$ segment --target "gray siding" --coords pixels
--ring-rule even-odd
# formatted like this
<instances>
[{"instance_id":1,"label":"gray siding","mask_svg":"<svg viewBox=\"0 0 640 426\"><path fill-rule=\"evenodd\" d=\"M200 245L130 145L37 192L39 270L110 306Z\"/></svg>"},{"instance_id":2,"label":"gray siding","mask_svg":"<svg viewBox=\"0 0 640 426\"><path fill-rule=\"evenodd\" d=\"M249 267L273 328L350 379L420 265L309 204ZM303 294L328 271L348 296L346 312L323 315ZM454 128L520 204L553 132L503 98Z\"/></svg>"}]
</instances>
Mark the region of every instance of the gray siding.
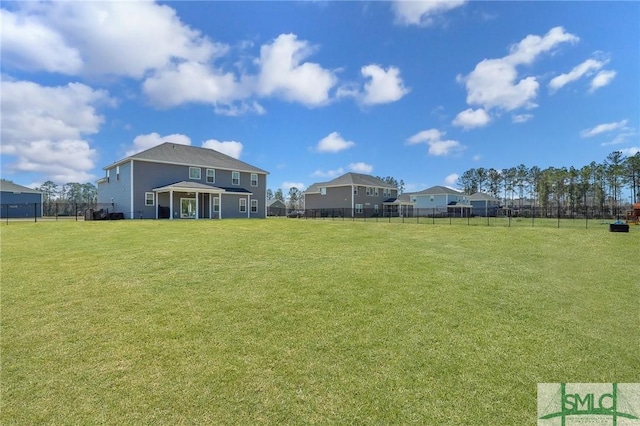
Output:
<instances>
[{"instance_id":1,"label":"gray siding","mask_svg":"<svg viewBox=\"0 0 640 426\"><path fill-rule=\"evenodd\" d=\"M352 193L351 195L352 187L350 186L345 186L341 187L326 187L326 195L316 194L305 194L305 209L322 209L343 208L352 209Z\"/></svg>"},{"instance_id":2,"label":"gray siding","mask_svg":"<svg viewBox=\"0 0 640 426\"><path fill-rule=\"evenodd\" d=\"M378 187L378 196L366 195L366 187L358 186L358 193L352 197L352 186L344 186L340 187L326 187L326 195L316 194L305 194L305 209L350 209L355 207L355 204L362 204L364 209L373 209L376 204L379 206L380 211L382 211L383 202L388 199L397 197L397 190L391 190L391 196L383 196L383 189Z\"/></svg>"},{"instance_id":3,"label":"gray siding","mask_svg":"<svg viewBox=\"0 0 640 426\"><path fill-rule=\"evenodd\" d=\"M134 161L133 217L156 218L156 206L145 206L145 193L150 192L154 189L182 181L190 181L209 185L206 180L206 167L201 167L201 180L189 179L189 166L157 163L142 161ZM251 172L240 172L240 185L232 185L232 171L216 169L215 174L215 183L210 184L219 187L234 188L250 191L254 194L250 198L258 200L258 212L250 217L261 218L266 217L266 208L265 204L267 183L265 174L257 174L258 180L258 186L251 186ZM238 212L238 196L231 194L224 194L222 198L222 218L241 217L246 217ZM209 196L205 194L200 194L198 210L203 217L209 218ZM184 194L174 193L174 218L179 218L180 197L188 197ZM161 206L169 207L169 197L167 193L166 197L160 196L156 202ZM250 210L250 201L246 208ZM227 206L234 204L233 208ZM192 198L196 195L188 195Z\"/></svg>"},{"instance_id":4,"label":"gray siding","mask_svg":"<svg viewBox=\"0 0 640 426\"><path fill-rule=\"evenodd\" d=\"M42 217L42 195L37 193L18 193L3 191L0 194L0 217L5 218L9 217L10 218L25 218Z\"/></svg>"},{"instance_id":5,"label":"gray siding","mask_svg":"<svg viewBox=\"0 0 640 426\"><path fill-rule=\"evenodd\" d=\"M99 205L106 204L113 204L109 209L110 212L120 212L124 213L125 218L133 218L133 211L131 208L131 168L132 162L128 162L119 165L119 179L116 173L116 167L108 168L109 174L108 182L104 181L98 183L97 188Z\"/></svg>"}]
</instances>

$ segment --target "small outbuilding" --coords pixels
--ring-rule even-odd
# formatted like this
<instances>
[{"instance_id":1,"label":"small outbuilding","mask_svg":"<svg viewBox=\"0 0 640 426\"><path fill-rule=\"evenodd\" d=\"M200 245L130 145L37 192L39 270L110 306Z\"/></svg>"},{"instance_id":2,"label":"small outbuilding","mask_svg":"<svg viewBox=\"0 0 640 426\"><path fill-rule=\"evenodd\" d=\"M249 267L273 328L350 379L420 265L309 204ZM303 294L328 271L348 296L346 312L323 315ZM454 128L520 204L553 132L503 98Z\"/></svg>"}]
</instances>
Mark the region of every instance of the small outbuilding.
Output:
<instances>
[{"instance_id":1,"label":"small outbuilding","mask_svg":"<svg viewBox=\"0 0 640 426\"><path fill-rule=\"evenodd\" d=\"M267 201L267 216L286 216L287 212L286 206L284 202L278 199L273 199Z\"/></svg>"},{"instance_id":2,"label":"small outbuilding","mask_svg":"<svg viewBox=\"0 0 640 426\"><path fill-rule=\"evenodd\" d=\"M2 179L0 182L0 218L27 218L42 217L43 207L43 195L42 191L37 190L16 184L10 181Z\"/></svg>"}]
</instances>

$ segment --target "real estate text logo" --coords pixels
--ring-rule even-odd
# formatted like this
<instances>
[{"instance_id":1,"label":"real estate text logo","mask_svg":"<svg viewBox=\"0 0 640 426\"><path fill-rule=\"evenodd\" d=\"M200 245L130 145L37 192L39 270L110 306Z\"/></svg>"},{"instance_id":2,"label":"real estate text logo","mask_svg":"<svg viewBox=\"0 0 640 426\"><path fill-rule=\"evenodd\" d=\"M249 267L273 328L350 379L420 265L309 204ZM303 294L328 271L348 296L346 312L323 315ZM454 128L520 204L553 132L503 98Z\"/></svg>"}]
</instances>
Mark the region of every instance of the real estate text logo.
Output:
<instances>
[{"instance_id":1,"label":"real estate text logo","mask_svg":"<svg viewBox=\"0 0 640 426\"><path fill-rule=\"evenodd\" d=\"M539 383L538 388L538 425L542 426L599 425L623 426L630 425L640 426L640 384L636 383Z\"/></svg>"}]
</instances>

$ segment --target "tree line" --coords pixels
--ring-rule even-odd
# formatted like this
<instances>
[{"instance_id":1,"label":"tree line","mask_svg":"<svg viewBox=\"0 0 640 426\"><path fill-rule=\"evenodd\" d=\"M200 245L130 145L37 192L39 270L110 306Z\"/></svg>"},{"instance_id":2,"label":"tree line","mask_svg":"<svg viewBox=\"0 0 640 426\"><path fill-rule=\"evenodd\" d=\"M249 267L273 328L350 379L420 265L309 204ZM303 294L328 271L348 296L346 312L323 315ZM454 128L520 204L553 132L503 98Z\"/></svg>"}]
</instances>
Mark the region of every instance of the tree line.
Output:
<instances>
[{"instance_id":1,"label":"tree line","mask_svg":"<svg viewBox=\"0 0 640 426\"><path fill-rule=\"evenodd\" d=\"M464 172L458 179L458 187L469 195L478 192L489 194L502 200L506 207L517 208L525 208L533 206L547 211L556 209L573 212L582 211L586 209L597 209L604 214L614 214L630 203L640 202L640 152L628 157L620 151L614 151L601 163L593 162L580 168L570 167L550 167L543 169L537 166L528 167L523 164L513 167L500 170L492 168L473 168ZM624 196L625 188L631 195L630 199Z\"/></svg>"},{"instance_id":2,"label":"tree line","mask_svg":"<svg viewBox=\"0 0 640 426\"><path fill-rule=\"evenodd\" d=\"M56 184L52 181L46 181L40 186L36 188L43 193L43 205L44 215L75 215L77 212L73 210L80 205L84 208L94 208L97 204L97 187L91 183L87 183L81 184L76 182L72 182L61 185Z\"/></svg>"}]
</instances>

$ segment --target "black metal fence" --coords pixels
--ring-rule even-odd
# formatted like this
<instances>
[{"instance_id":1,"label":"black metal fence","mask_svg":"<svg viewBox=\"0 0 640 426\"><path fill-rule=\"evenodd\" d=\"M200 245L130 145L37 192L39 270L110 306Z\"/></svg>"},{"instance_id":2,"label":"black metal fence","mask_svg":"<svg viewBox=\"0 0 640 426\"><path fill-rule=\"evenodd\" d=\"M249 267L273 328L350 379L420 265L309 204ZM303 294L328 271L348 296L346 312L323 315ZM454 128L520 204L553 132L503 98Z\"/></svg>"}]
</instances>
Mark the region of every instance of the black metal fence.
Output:
<instances>
[{"instance_id":1,"label":"black metal fence","mask_svg":"<svg viewBox=\"0 0 640 426\"><path fill-rule=\"evenodd\" d=\"M587 228L591 225L606 224L619 220L636 223L640 220L623 209L615 211L591 207L576 209L558 207L554 208L538 208L534 207L515 209L494 209L490 215L474 214L472 209L445 207L434 208L411 208L392 210L336 208L328 209L308 209L296 216L301 219L320 220L366 221L396 223L440 224L477 226L516 226L575 227Z\"/></svg>"},{"instance_id":2,"label":"black metal fence","mask_svg":"<svg viewBox=\"0 0 640 426\"><path fill-rule=\"evenodd\" d=\"M6 203L0 204L0 219L7 224L10 221L44 221L73 220L77 221L84 220L98 220L121 219L122 214L113 213L113 204L80 203L66 202L51 202L49 203Z\"/></svg>"}]
</instances>

